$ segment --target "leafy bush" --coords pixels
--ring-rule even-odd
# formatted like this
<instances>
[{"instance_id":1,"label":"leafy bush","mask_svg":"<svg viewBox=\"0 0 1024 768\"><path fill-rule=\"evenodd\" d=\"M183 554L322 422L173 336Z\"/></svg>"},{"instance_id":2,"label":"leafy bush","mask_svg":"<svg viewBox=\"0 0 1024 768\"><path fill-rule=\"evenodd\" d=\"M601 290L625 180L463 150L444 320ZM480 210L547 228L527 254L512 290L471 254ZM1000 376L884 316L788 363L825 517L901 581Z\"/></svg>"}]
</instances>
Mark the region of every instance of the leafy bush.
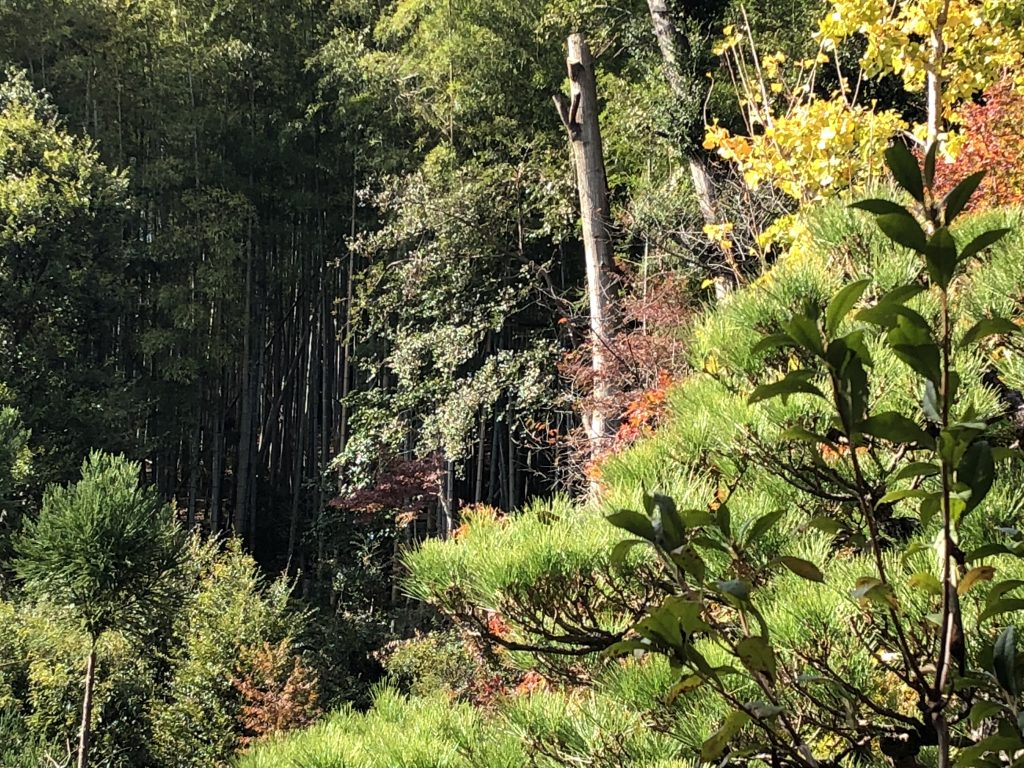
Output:
<instances>
[{"instance_id":1,"label":"leafy bush","mask_svg":"<svg viewBox=\"0 0 1024 768\"><path fill-rule=\"evenodd\" d=\"M293 715L284 719L287 724L306 721L314 699L304 680L304 694L289 699L285 691L292 676L274 679L276 692L259 670L260 652L268 644L279 651L271 661L272 667L296 653L288 640L301 630L303 617L289 610L290 583L283 578L267 584L253 559L243 551L239 542L232 538L220 552L216 542L193 548L196 589L190 596L175 627L176 647L170 652L166 698L152 705L153 751L161 765L204 768L226 763L244 738L267 730L267 708L253 712L254 699L242 693L258 685L264 698L268 693L287 698Z\"/></svg>"}]
</instances>

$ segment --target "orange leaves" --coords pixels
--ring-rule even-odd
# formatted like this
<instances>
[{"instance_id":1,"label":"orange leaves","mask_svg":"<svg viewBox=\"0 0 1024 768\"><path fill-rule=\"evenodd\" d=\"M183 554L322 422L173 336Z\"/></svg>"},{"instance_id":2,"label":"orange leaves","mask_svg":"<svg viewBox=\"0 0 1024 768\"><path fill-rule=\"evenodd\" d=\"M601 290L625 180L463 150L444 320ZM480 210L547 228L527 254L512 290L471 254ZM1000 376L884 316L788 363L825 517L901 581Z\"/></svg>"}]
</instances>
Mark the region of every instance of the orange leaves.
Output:
<instances>
[{"instance_id":1,"label":"orange leaves","mask_svg":"<svg viewBox=\"0 0 1024 768\"><path fill-rule=\"evenodd\" d=\"M275 645L266 642L261 648L247 650L250 669L240 678L232 681L243 699L241 722L247 734L241 740L244 747L266 736L283 731L303 727L313 722L318 713L318 683L315 673L291 652L291 641L286 639Z\"/></svg>"}]
</instances>

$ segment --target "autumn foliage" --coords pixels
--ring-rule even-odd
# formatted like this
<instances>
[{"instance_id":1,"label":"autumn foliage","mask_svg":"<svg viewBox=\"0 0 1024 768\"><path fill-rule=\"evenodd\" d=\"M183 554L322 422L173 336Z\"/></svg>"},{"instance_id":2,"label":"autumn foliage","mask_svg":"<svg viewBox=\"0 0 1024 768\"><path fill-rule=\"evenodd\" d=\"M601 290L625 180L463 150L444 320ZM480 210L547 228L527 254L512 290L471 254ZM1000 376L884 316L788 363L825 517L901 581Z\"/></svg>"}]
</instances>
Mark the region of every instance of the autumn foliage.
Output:
<instances>
[{"instance_id":1,"label":"autumn foliage","mask_svg":"<svg viewBox=\"0 0 1024 768\"><path fill-rule=\"evenodd\" d=\"M1024 203L1024 91L1007 78L988 88L978 102L965 105L960 110L962 138L954 142L955 160L950 163L939 163L936 169L936 183L939 193L944 194L952 188L956 181L983 169L986 174L971 204L972 209L980 210L998 206Z\"/></svg>"},{"instance_id":2,"label":"autumn foliage","mask_svg":"<svg viewBox=\"0 0 1024 768\"><path fill-rule=\"evenodd\" d=\"M241 720L247 734L241 738L242 746L248 746L266 736L311 724L318 714L318 683L315 673L293 654L291 641L287 639L277 644L265 643L262 647L250 650L250 668L243 677L235 679L233 683L243 700Z\"/></svg>"}]
</instances>

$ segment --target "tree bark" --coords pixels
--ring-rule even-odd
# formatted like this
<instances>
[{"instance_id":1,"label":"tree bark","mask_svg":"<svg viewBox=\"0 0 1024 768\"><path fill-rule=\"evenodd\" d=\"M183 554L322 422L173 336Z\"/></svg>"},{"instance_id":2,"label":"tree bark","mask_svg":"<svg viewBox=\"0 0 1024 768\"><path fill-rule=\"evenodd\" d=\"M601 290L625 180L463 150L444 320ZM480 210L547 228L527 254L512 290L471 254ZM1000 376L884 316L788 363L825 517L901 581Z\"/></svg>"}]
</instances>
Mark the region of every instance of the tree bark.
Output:
<instances>
[{"instance_id":1,"label":"tree bark","mask_svg":"<svg viewBox=\"0 0 1024 768\"><path fill-rule=\"evenodd\" d=\"M690 56L689 45L670 16L666 0L647 0L652 26L660 51L666 80L675 98L680 101L686 98L686 82L682 71L681 60ZM713 186L702 158L695 152L691 152L687 158L688 167L702 216L706 224L718 224L719 219L714 201Z\"/></svg>"},{"instance_id":2,"label":"tree bark","mask_svg":"<svg viewBox=\"0 0 1024 768\"><path fill-rule=\"evenodd\" d=\"M91 731L91 713L92 709L96 659L96 638L91 638L90 647L85 676L85 689L83 698L82 715L77 761L77 768L87 768L89 757L89 746Z\"/></svg>"},{"instance_id":3,"label":"tree bark","mask_svg":"<svg viewBox=\"0 0 1024 768\"><path fill-rule=\"evenodd\" d=\"M573 34L568 39L567 65L570 82L570 98L560 94L555 97L556 106L568 132L573 152L581 212L590 314L590 338L592 353L593 389L593 406L586 421L591 455L599 455L609 442L614 430L614 420L608 412L608 402L614 390L609 373L609 358L607 347L610 331L609 317L613 287L612 273L613 264L610 232L607 184L599 125L595 75L589 49L582 34Z\"/></svg>"}]
</instances>

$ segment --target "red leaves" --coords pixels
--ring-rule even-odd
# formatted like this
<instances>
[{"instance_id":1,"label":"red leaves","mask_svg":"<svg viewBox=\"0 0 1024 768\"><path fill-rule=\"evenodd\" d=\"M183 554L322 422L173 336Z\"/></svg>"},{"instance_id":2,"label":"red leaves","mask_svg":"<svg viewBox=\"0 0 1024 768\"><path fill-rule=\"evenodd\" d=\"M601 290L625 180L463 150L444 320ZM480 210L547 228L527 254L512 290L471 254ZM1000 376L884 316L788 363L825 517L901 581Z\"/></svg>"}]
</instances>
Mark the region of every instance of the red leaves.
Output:
<instances>
[{"instance_id":1,"label":"red leaves","mask_svg":"<svg viewBox=\"0 0 1024 768\"><path fill-rule=\"evenodd\" d=\"M1008 80L1002 80L984 92L983 103L966 105L960 109L962 131L965 139L954 163L937 163L936 174L936 190L942 196L951 189L957 181L976 171L985 170L986 174L968 209L979 210L998 206L1024 203L1024 131L1020 130L1024 122L1024 94Z\"/></svg>"}]
</instances>

